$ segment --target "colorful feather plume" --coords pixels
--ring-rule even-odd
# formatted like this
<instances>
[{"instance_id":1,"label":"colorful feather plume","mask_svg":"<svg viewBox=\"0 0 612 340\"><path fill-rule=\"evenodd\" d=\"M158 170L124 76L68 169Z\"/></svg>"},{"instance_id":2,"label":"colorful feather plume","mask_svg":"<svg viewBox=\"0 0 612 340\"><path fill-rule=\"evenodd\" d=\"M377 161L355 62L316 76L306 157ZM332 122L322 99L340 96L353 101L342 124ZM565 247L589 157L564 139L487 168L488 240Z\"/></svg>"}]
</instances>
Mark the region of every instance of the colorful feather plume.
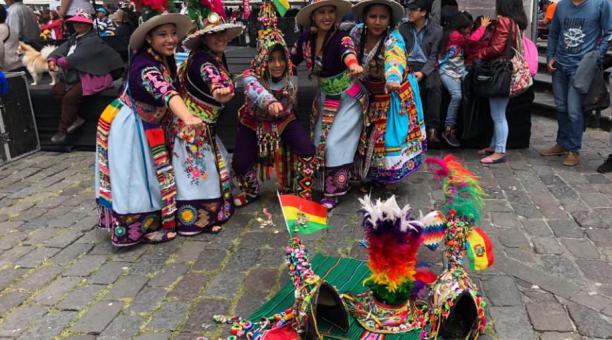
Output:
<instances>
[{"instance_id":1,"label":"colorful feather plume","mask_svg":"<svg viewBox=\"0 0 612 340\"><path fill-rule=\"evenodd\" d=\"M156 15L158 15L167 12L174 12L176 9L172 0L142 0L141 3L142 6L141 13L142 16L145 21Z\"/></svg>"},{"instance_id":2,"label":"colorful feather plume","mask_svg":"<svg viewBox=\"0 0 612 340\"><path fill-rule=\"evenodd\" d=\"M473 173L467 169L452 155L447 155L443 159L435 158L429 158L425 161L430 167L438 165L439 169L431 169L434 175L443 180L443 189L447 200L442 210L447 216L449 211L454 210L456 215L461 217L472 223L478 223L480 220L480 211L483 206L483 199L485 195L477 177Z\"/></svg>"},{"instance_id":3,"label":"colorful feather plume","mask_svg":"<svg viewBox=\"0 0 612 340\"><path fill-rule=\"evenodd\" d=\"M411 293L415 278L416 255L422 240L421 234L423 227L421 222L412 218L409 206L399 207L394 196L385 201L377 200L373 202L368 195L360 200L364 216L363 225L368 243L369 267L372 273L364 282L374 293L377 297L392 305L405 302Z\"/></svg>"}]
</instances>

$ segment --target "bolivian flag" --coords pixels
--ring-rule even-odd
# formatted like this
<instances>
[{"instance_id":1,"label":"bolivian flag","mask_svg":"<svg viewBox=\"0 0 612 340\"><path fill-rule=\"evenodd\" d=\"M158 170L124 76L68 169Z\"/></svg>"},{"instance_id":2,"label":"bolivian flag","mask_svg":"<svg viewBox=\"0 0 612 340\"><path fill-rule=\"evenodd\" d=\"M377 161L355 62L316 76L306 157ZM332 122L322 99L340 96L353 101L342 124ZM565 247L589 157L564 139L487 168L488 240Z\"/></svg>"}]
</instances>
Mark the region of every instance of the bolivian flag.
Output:
<instances>
[{"instance_id":1,"label":"bolivian flag","mask_svg":"<svg viewBox=\"0 0 612 340\"><path fill-rule=\"evenodd\" d=\"M315 202L304 199L294 195L279 195L279 199L284 218L290 235L293 236L296 230L296 224L297 226L297 232L301 234L310 234L320 230L329 228L332 226L327 225L327 208Z\"/></svg>"},{"instance_id":2,"label":"bolivian flag","mask_svg":"<svg viewBox=\"0 0 612 340\"><path fill-rule=\"evenodd\" d=\"M290 7L289 0L273 0L273 2L277 10L281 16L283 18Z\"/></svg>"},{"instance_id":3,"label":"bolivian flag","mask_svg":"<svg viewBox=\"0 0 612 340\"><path fill-rule=\"evenodd\" d=\"M471 270L483 270L493 265L494 261L494 257L492 244L487 234L479 227L473 227L469 232L466 239L466 248Z\"/></svg>"}]
</instances>

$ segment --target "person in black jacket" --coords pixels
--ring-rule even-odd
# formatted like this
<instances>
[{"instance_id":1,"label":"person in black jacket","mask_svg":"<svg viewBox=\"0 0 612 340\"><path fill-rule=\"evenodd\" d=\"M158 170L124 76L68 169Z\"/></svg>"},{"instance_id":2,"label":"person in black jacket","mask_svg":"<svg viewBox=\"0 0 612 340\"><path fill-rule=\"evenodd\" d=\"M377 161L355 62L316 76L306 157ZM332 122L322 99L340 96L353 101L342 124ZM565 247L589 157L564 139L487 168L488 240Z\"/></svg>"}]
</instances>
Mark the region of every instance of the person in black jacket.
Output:
<instances>
[{"instance_id":1,"label":"person in black jacket","mask_svg":"<svg viewBox=\"0 0 612 340\"><path fill-rule=\"evenodd\" d=\"M419 83L420 92L424 107L425 123L427 130L427 139L430 144L439 144L438 131L440 127L441 82L437 67L440 44L443 34L442 27L428 18L432 7L432 0L413 0L407 3L409 21L401 24L399 30L406 42L406 49L409 55L408 60L408 65L413 71Z\"/></svg>"}]
</instances>

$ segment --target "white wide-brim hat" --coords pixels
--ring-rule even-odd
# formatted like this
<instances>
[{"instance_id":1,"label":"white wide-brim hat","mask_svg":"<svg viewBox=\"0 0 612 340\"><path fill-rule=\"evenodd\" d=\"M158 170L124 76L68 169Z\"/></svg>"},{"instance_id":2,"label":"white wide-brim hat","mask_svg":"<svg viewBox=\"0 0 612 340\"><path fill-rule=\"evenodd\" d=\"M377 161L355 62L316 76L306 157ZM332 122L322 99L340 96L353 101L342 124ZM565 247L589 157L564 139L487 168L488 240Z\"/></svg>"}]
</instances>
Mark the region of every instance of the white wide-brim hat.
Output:
<instances>
[{"instance_id":1,"label":"white wide-brim hat","mask_svg":"<svg viewBox=\"0 0 612 340\"><path fill-rule=\"evenodd\" d=\"M296 23L304 27L310 27L311 23L311 16L313 12L322 7L328 6L332 6L336 8L336 20L338 24L346 14L350 11L352 6L349 1L341 0L315 0L310 4L300 9L296 16Z\"/></svg>"},{"instance_id":2,"label":"white wide-brim hat","mask_svg":"<svg viewBox=\"0 0 612 340\"><path fill-rule=\"evenodd\" d=\"M352 11L356 19L364 19L364 11L369 5L373 5L377 4L389 6L391 10L392 19L391 26L393 27L401 21L405 15L405 11L403 6L399 2L392 0L363 0L356 4L352 7Z\"/></svg>"},{"instance_id":3,"label":"white wide-brim hat","mask_svg":"<svg viewBox=\"0 0 612 340\"><path fill-rule=\"evenodd\" d=\"M226 32L227 36L228 42L232 40L241 35L245 28L242 24L232 23L227 23L223 22L215 25L208 25L202 29L196 31L188 35L183 42L183 46L190 50L196 49L200 46L201 42L201 36L208 34L222 32Z\"/></svg>"},{"instance_id":4,"label":"white wide-brim hat","mask_svg":"<svg viewBox=\"0 0 612 340\"><path fill-rule=\"evenodd\" d=\"M177 35L180 42L187 34L192 26L192 19L185 15L176 13L169 13L157 15L149 19L139 26L137 28L132 34L129 41L129 48L139 50L144 44L146 35L153 29L159 26L167 24L174 24L176 27Z\"/></svg>"}]
</instances>

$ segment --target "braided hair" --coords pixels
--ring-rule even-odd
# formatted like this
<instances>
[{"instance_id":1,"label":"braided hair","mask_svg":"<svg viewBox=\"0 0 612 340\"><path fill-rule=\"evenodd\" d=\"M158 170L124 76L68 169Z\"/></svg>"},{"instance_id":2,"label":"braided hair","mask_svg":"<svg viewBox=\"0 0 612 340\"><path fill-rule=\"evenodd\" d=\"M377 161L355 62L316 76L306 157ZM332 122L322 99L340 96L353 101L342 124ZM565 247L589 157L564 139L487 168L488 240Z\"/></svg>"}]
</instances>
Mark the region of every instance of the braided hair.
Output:
<instances>
[{"instance_id":1,"label":"braided hair","mask_svg":"<svg viewBox=\"0 0 612 340\"><path fill-rule=\"evenodd\" d=\"M367 14L372 7L376 5L381 5L388 9L389 17L390 19L392 16L392 10L389 6L380 4L370 4L364 8L363 13L364 19L363 17L364 25L362 30L358 55L358 60L361 64L364 55L367 36L367 27L365 23L365 18ZM376 51L372 59L375 63L376 62L384 46L384 43L389 34L389 29L387 29L383 35L381 39L381 43L379 43Z\"/></svg>"}]
</instances>

